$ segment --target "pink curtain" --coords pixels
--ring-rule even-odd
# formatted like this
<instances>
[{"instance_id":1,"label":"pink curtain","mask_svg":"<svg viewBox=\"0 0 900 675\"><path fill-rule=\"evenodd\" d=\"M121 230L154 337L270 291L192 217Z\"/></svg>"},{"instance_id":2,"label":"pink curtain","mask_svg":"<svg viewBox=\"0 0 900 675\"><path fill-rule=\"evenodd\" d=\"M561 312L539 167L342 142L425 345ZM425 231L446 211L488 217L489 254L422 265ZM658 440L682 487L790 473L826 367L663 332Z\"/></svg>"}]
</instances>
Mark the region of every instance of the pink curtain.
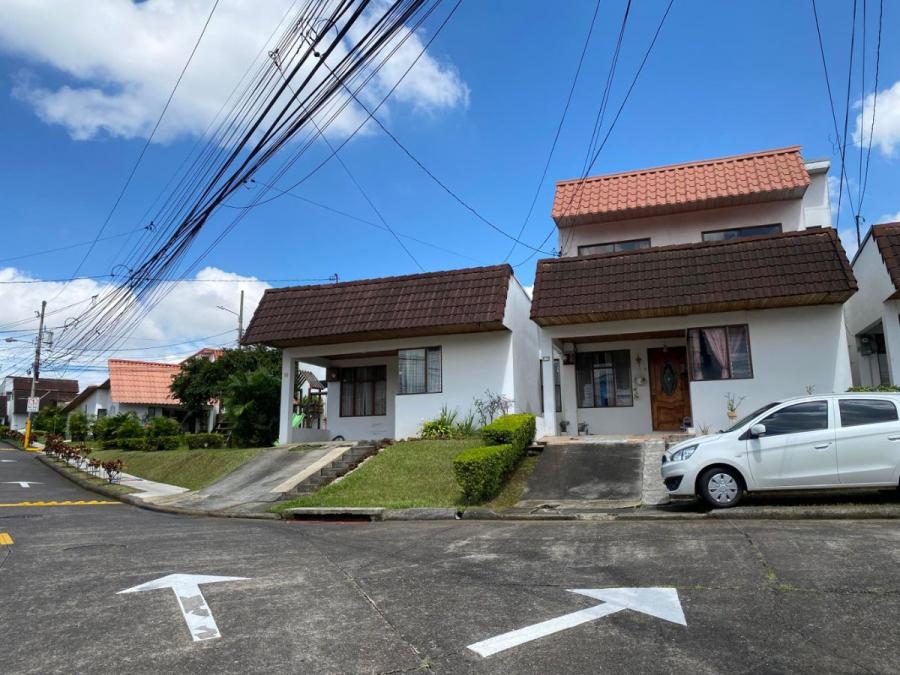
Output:
<instances>
[{"instance_id":1,"label":"pink curtain","mask_svg":"<svg viewBox=\"0 0 900 675\"><path fill-rule=\"evenodd\" d=\"M721 368L721 377L726 379L729 375L728 366L728 353L726 333L724 329L717 328L715 329L704 329L703 334L712 355L718 363Z\"/></svg>"}]
</instances>

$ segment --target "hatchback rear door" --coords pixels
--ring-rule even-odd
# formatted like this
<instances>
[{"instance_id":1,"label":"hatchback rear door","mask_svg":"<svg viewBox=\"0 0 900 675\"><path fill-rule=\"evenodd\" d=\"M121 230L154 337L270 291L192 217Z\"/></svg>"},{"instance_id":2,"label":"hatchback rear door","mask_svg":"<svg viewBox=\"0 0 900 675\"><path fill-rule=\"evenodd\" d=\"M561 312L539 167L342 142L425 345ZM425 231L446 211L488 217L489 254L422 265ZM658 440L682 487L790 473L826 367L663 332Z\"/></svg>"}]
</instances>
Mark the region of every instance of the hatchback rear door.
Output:
<instances>
[{"instance_id":1,"label":"hatchback rear door","mask_svg":"<svg viewBox=\"0 0 900 675\"><path fill-rule=\"evenodd\" d=\"M892 485L897 483L897 469L900 464L900 422L896 402L889 398L874 398L846 397L837 400L839 423L836 434L838 468L841 485Z\"/></svg>"}]
</instances>

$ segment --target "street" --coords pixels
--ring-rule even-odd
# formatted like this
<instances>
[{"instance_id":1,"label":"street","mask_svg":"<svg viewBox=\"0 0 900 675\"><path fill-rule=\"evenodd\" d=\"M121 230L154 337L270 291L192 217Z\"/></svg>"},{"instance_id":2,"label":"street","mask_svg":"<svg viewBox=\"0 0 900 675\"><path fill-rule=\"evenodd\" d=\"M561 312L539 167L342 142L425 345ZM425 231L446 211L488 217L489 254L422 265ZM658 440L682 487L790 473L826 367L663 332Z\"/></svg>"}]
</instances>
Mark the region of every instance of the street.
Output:
<instances>
[{"instance_id":1,"label":"street","mask_svg":"<svg viewBox=\"0 0 900 675\"><path fill-rule=\"evenodd\" d=\"M249 672L382 673L427 670L442 673L732 672L899 672L900 528L891 521L513 522L313 523L197 518L156 513L121 504L14 506L10 504L107 501L77 488L24 452L0 449L0 530L14 542L0 547L0 668L4 673ZM221 637L194 640L172 588L118 593L172 574L242 577L198 586ZM683 610L684 623L572 593L568 589L621 589L659 588ZM484 657L468 646L492 637L600 605L598 616Z\"/></svg>"}]
</instances>

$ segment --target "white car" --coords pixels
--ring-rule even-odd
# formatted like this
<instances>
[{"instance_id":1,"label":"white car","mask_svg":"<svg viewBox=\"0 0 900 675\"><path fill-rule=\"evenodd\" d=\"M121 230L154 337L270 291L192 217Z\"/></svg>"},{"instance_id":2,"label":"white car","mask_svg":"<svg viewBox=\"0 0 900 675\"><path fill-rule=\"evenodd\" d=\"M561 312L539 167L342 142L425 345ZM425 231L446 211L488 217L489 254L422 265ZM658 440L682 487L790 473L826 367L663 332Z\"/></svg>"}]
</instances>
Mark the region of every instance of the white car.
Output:
<instances>
[{"instance_id":1,"label":"white car","mask_svg":"<svg viewBox=\"0 0 900 675\"><path fill-rule=\"evenodd\" d=\"M699 496L712 506L720 508L736 506L745 491L824 489L874 487L900 487L900 394L846 393L800 397L771 403L744 417L727 430L682 442L668 449L662 459L661 475L671 496Z\"/></svg>"}]
</instances>

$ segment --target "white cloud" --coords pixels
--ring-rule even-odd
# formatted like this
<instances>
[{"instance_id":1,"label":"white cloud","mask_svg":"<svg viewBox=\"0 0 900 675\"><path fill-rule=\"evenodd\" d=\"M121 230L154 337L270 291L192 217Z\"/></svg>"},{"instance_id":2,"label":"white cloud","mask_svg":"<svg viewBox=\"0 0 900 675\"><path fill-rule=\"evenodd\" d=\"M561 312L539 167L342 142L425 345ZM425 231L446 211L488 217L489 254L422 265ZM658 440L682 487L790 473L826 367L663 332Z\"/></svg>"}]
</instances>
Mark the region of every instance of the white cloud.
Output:
<instances>
[{"instance_id":1,"label":"white cloud","mask_svg":"<svg viewBox=\"0 0 900 675\"><path fill-rule=\"evenodd\" d=\"M892 214L884 214L877 219L876 223L891 223L900 222L900 211Z\"/></svg>"},{"instance_id":2,"label":"white cloud","mask_svg":"<svg viewBox=\"0 0 900 675\"><path fill-rule=\"evenodd\" d=\"M85 140L104 135L127 138L148 136L198 36L210 8L210 0L148 0L139 3L128 0L73 0L61 3L50 0L6 0L0 25L0 48L62 73L67 81L60 85L43 84L32 71L21 72L14 87L14 95L31 105L43 121L65 127L74 139ZM155 138L162 143L183 135L200 135L205 130L261 48L272 31L291 4L289 0L229 0L220 4ZM468 89L453 66L425 54L391 99L430 112L468 104ZM424 44L417 33L398 50L361 96L372 101L393 85ZM336 119L332 133L345 134L362 122L363 112L355 104L347 107Z\"/></svg>"},{"instance_id":3,"label":"white cloud","mask_svg":"<svg viewBox=\"0 0 900 675\"><path fill-rule=\"evenodd\" d=\"M268 284L251 277L245 277L209 266L197 273L195 278L207 281L170 284L171 292L150 311L129 337L116 347L119 351L99 354L87 353L77 356L75 363L82 365L92 361L95 366L104 367L108 357L176 362L200 348L207 346L232 346L236 341L237 317L216 307L220 304L237 312L241 290L245 291L244 318L245 329ZM0 376L13 373L22 374L30 365L33 347L29 342L37 331L38 322L34 314L43 299L53 298L61 290L60 296L47 306L46 325L53 330L55 343L62 344L64 337L63 327L69 318L77 316L91 305L90 297L96 295L101 297L112 289L108 284L90 280L79 280L62 289L62 283L42 282L14 268L0 268L0 282L28 281L37 283L17 284L0 283L0 330L21 332L0 334L0 338L9 336L25 342L0 343ZM89 372L76 375L84 384L105 379L104 373ZM44 354L48 362L60 356L60 351L52 348ZM54 374L49 370L44 370L46 375Z\"/></svg>"},{"instance_id":4,"label":"white cloud","mask_svg":"<svg viewBox=\"0 0 900 675\"><path fill-rule=\"evenodd\" d=\"M868 146L870 129L874 110L875 120L874 129L871 134L873 147L878 148L885 156L893 157L900 144L900 81L896 81L891 87L878 92L877 101L874 94L868 95L861 104L862 110L857 116L853 137L854 142L859 146Z\"/></svg>"}]
</instances>

